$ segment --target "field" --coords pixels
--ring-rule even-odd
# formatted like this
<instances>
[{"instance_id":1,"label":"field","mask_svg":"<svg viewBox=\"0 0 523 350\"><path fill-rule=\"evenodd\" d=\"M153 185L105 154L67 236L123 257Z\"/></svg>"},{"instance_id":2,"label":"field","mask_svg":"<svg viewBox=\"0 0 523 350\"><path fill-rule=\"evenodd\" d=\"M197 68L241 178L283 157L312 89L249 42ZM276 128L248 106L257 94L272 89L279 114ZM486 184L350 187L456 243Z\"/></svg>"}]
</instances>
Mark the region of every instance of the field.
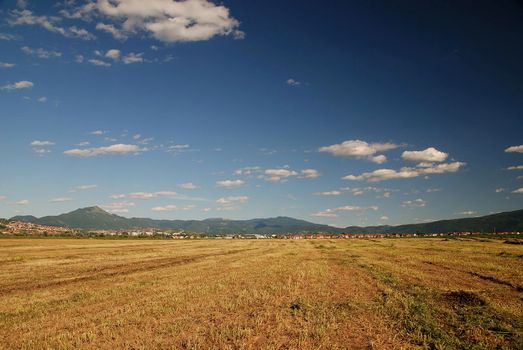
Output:
<instances>
[{"instance_id":1,"label":"field","mask_svg":"<svg viewBox=\"0 0 523 350\"><path fill-rule=\"evenodd\" d=\"M0 239L0 349L165 349L497 349L523 349L523 246L516 239L490 238L404 238L396 239L321 240L188 240L184 241L152 240L42 239Z\"/></svg>"}]
</instances>

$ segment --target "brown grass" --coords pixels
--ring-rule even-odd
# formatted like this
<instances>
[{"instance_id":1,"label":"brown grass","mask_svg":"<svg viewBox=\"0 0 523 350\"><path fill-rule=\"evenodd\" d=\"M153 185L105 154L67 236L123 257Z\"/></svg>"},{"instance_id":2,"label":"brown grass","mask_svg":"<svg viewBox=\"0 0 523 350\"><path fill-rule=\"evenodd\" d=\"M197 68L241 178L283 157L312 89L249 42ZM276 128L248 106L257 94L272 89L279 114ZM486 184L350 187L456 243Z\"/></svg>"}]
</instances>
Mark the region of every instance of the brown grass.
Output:
<instances>
[{"instance_id":1,"label":"brown grass","mask_svg":"<svg viewBox=\"0 0 523 350\"><path fill-rule=\"evenodd\" d=\"M244 241L202 240L181 241L66 239L0 239L0 349L293 349L523 349L523 246L492 239L438 239L323 240L248 240Z\"/></svg>"}]
</instances>

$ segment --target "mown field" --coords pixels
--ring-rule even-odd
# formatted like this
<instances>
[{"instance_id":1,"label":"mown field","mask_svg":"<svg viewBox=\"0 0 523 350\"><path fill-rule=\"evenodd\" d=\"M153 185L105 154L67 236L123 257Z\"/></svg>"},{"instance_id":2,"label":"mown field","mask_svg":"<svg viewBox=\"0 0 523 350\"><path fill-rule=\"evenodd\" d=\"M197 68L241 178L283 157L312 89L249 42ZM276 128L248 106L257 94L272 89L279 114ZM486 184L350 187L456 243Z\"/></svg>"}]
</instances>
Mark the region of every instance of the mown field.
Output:
<instances>
[{"instance_id":1,"label":"mown field","mask_svg":"<svg viewBox=\"0 0 523 350\"><path fill-rule=\"evenodd\" d=\"M507 243L507 239L464 238L450 239L440 238L402 239L314 240L192 240L185 241L62 239L0 239L0 349L337 349L523 349L523 245Z\"/></svg>"}]
</instances>

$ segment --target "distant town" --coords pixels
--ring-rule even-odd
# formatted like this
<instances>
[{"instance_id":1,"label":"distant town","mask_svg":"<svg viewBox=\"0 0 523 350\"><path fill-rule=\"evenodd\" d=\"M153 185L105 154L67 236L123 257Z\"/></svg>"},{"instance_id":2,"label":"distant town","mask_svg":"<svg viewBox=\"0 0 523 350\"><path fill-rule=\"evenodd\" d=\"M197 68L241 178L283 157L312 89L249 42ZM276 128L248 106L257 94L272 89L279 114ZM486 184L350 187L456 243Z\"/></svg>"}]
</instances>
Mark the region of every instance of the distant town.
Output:
<instances>
[{"instance_id":1,"label":"distant town","mask_svg":"<svg viewBox=\"0 0 523 350\"><path fill-rule=\"evenodd\" d=\"M5 236L67 237L132 238L183 239L200 239L204 238L213 239L342 239L371 238L430 237L482 235L486 234L495 235L519 235L523 233L519 232L494 232L490 233L480 232L410 233L337 233L339 234L316 232L277 234L232 233L224 234L209 234L193 232L182 230L169 230L153 228L141 228L121 230L81 230L58 226L48 226L26 222L2 219L0 222L0 235Z\"/></svg>"}]
</instances>

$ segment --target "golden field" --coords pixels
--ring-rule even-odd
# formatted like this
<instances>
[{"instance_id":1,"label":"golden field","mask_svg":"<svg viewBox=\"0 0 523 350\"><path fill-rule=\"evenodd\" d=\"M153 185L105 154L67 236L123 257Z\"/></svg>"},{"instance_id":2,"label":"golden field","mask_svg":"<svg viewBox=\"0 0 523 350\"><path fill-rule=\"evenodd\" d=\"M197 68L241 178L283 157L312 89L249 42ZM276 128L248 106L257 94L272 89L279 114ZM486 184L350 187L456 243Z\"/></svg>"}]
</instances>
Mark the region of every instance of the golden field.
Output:
<instances>
[{"instance_id":1,"label":"golden field","mask_svg":"<svg viewBox=\"0 0 523 350\"><path fill-rule=\"evenodd\" d=\"M0 349L514 349L523 349L523 246L505 238L442 238L322 240L185 240L0 239Z\"/></svg>"}]
</instances>

